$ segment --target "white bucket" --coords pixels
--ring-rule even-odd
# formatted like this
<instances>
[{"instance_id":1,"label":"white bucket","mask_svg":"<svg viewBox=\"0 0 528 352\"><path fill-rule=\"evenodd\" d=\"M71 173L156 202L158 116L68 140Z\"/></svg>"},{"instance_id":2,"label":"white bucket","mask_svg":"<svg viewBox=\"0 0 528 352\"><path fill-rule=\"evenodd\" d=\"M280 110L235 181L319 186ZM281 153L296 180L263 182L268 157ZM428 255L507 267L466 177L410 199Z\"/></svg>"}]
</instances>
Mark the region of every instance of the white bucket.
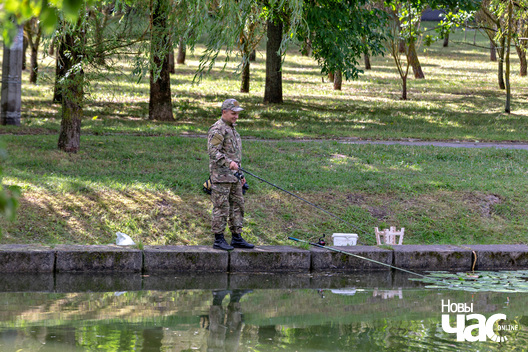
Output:
<instances>
[{"instance_id":1,"label":"white bucket","mask_svg":"<svg viewBox=\"0 0 528 352\"><path fill-rule=\"evenodd\" d=\"M335 233L332 235L334 246L353 246L357 244L358 235L357 234L347 233Z\"/></svg>"}]
</instances>

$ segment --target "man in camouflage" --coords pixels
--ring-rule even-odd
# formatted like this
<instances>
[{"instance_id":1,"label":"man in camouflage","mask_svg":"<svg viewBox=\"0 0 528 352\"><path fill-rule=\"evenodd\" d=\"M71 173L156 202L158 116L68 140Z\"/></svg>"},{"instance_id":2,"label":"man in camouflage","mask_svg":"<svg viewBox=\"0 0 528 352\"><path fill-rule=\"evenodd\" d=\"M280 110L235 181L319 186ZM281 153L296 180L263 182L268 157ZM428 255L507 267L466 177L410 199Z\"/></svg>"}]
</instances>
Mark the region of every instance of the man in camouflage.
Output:
<instances>
[{"instance_id":1,"label":"man in camouflage","mask_svg":"<svg viewBox=\"0 0 528 352\"><path fill-rule=\"evenodd\" d=\"M211 191L211 198L213 205L212 230L215 237L213 248L225 250L231 250L235 248L254 248L253 244L247 243L241 236L244 212L243 186L245 182L244 178L238 178L235 174L239 169L241 161L241 139L239 133L235 130L236 122L238 118L239 112L243 110L235 99L228 99L222 103L222 117L210 127L208 134L208 147L210 176L212 184ZM231 246L227 243L224 237L224 231L228 220L232 237Z\"/></svg>"}]
</instances>

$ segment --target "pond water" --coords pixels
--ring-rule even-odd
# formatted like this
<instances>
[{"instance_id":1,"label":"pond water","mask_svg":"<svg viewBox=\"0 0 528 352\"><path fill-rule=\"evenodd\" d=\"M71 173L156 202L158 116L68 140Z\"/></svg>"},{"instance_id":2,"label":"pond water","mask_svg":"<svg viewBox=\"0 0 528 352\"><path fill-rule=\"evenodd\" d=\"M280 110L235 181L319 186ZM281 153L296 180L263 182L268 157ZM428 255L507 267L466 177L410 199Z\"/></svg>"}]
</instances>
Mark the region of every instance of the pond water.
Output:
<instances>
[{"instance_id":1,"label":"pond water","mask_svg":"<svg viewBox=\"0 0 528 352\"><path fill-rule=\"evenodd\" d=\"M528 347L528 294L522 293L466 292L424 288L422 283L409 281L408 277L388 272L363 275L219 275L195 277L191 276L121 276L117 277L69 276L34 276L26 277L2 275L0 283L0 332L0 352L48 351L60 352L71 351L227 351L487 351L521 351ZM465 324L468 335L459 334L463 341L457 341L457 332L448 332L458 326L456 322ZM494 321L495 314L504 314L507 319ZM469 314L478 315L472 320L465 320ZM38 289L25 289L25 284ZM443 325L442 319L447 319L449 324Z\"/></svg>"}]
</instances>

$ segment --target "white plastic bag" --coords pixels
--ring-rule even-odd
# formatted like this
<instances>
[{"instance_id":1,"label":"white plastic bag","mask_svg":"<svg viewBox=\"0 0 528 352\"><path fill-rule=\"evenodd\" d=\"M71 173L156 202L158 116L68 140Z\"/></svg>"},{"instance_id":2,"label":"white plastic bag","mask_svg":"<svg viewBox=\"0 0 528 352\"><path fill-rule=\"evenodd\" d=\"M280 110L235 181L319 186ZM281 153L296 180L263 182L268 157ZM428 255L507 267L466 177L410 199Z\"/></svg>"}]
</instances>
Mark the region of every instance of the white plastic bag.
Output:
<instances>
[{"instance_id":1,"label":"white plastic bag","mask_svg":"<svg viewBox=\"0 0 528 352\"><path fill-rule=\"evenodd\" d=\"M135 245L135 242L126 234L119 232L117 232L116 235L117 236L116 243L118 245L124 245L122 246L131 245Z\"/></svg>"}]
</instances>

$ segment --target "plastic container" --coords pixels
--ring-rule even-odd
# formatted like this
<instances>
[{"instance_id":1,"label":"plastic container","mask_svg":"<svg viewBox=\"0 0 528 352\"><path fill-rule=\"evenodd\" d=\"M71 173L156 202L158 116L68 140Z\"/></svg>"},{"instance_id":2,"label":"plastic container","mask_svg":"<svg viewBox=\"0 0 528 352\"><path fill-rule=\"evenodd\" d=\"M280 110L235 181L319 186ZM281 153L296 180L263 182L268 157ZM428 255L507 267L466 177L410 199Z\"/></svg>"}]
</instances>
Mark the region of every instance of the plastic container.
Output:
<instances>
[{"instance_id":1,"label":"plastic container","mask_svg":"<svg viewBox=\"0 0 528 352\"><path fill-rule=\"evenodd\" d=\"M117 232L116 235L117 236L116 241L116 245L128 246L129 245L135 245L135 242L126 234L121 232Z\"/></svg>"},{"instance_id":2,"label":"plastic container","mask_svg":"<svg viewBox=\"0 0 528 352\"><path fill-rule=\"evenodd\" d=\"M358 235L357 234L347 233L335 233L332 235L334 247L335 246L353 246L357 244Z\"/></svg>"}]
</instances>

